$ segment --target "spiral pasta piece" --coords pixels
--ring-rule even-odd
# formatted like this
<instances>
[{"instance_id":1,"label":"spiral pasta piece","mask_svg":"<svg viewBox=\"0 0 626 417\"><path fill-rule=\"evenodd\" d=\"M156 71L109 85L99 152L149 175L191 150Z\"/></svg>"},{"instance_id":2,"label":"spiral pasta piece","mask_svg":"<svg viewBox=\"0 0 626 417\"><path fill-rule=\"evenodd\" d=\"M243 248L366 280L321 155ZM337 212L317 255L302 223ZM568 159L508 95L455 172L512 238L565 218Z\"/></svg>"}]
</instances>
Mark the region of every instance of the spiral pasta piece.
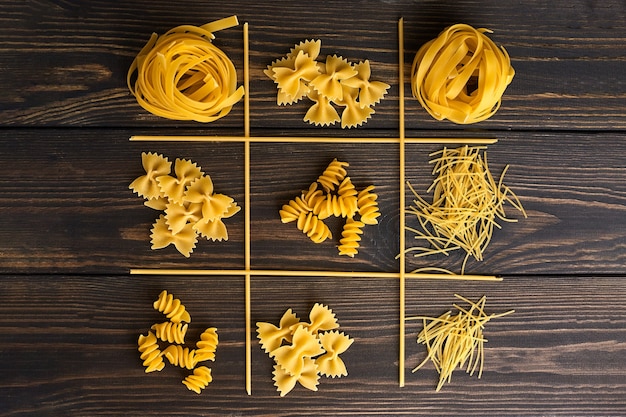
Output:
<instances>
[{"instance_id":1,"label":"spiral pasta piece","mask_svg":"<svg viewBox=\"0 0 626 417\"><path fill-rule=\"evenodd\" d=\"M165 342L183 344L184 340L188 327L188 323L175 323L170 321L166 321L168 322L156 323L150 328L155 331L155 334L157 338Z\"/></svg>"},{"instance_id":2,"label":"spiral pasta piece","mask_svg":"<svg viewBox=\"0 0 626 417\"><path fill-rule=\"evenodd\" d=\"M301 213L298 218L296 227L308 236L313 242L320 243L331 237L332 239L332 233L327 225L315 215L311 212L307 213Z\"/></svg>"},{"instance_id":3,"label":"spiral pasta piece","mask_svg":"<svg viewBox=\"0 0 626 417\"><path fill-rule=\"evenodd\" d=\"M180 368L192 369L195 367L198 361L195 354L196 353L195 349L189 349L188 347L184 347L180 345L170 345L163 350L163 354L169 361L172 365L182 367Z\"/></svg>"},{"instance_id":4,"label":"spiral pasta piece","mask_svg":"<svg viewBox=\"0 0 626 417\"><path fill-rule=\"evenodd\" d=\"M196 342L196 347L195 356L197 361L200 362L208 360L215 361L215 353L217 348L218 342L217 328L212 327L205 330L200 336L200 340Z\"/></svg>"},{"instance_id":5,"label":"spiral pasta piece","mask_svg":"<svg viewBox=\"0 0 626 417\"><path fill-rule=\"evenodd\" d=\"M212 382L212 378L211 369L205 366L201 366L194 369L192 374L187 376L182 382L190 391L194 391L198 394Z\"/></svg>"},{"instance_id":6,"label":"spiral pasta piece","mask_svg":"<svg viewBox=\"0 0 626 417\"><path fill-rule=\"evenodd\" d=\"M342 234L342 238L340 239L340 243L338 247L339 255L343 255L353 257L358 253L358 249L360 246L361 235L363 234L363 227L366 225L361 221L355 220L349 217L343 227Z\"/></svg>"},{"instance_id":7,"label":"spiral pasta piece","mask_svg":"<svg viewBox=\"0 0 626 417\"><path fill-rule=\"evenodd\" d=\"M326 192L334 191L335 187L339 185L343 180L347 174L346 168L350 165L346 162L339 161L335 158L326 168L320 176L318 177L317 182L323 187Z\"/></svg>"},{"instance_id":8,"label":"spiral pasta piece","mask_svg":"<svg viewBox=\"0 0 626 417\"><path fill-rule=\"evenodd\" d=\"M143 361L143 365L146 367L145 372L148 373L155 371L160 371L164 368L165 364L163 360L162 354L157 343L157 338L153 332L149 331L146 336L140 335L138 339L138 349L141 353L140 357Z\"/></svg>"},{"instance_id":9,"label":"spiral pasta piece","mask_svg":"<svg viewBox=\"0 0 626 417\"><path fill-rule=\"evenodd\" d=\"M357 202L358 212L360 216L360 221L367 225L374 225L379 223L377 219L381 214L379 210L377 201L378 195L373 192L375 188L372 184L358 193L357 198Z\"/></svg>"},{"instance_id":10,"label":"spiral pasta piece","mask_svg":"<svg viewBox=\"0 0 626 417\"><path fill-rule=\"evenodd\" d=\"M189 25L177 26L161 36L154 34L131 64L127 76L127 85L139 104L146 110L158 116L176 120L192 120L200 122L212 122L227 115L233 107L244 95L244 87L237 88L237 74L234 65L225 53L213 44L214 32L238 25L236 15L198 27Z\"/></svg>"},{"instance_id":11,"label":"spiral pasta piece","mask_svg":"<svg viewBox=\"0 0 626 417\"><path fill-rule=\"evenodd\" d=\"M301 197L299 196L291 200L286 204L279 210L279 214L281 218L282 223L287 223L298 220L301 213L307 213L312 210L308 203Z\"/></svg>"},{"instance_id":12,"label":"spiral pasta piece","mask_svg":"<svg viewBox=\"0 0 626 417\"><path fill-rule=\"evenodd\" d=\"M470 124L485 120L493 115L500 106L503 93L514 77L515 72L511 65L509 55L503 47L499 48L485 33L491 33L486 29L477 29L465 24L457 24L447 28L436 38L423 45L418 51L413 62L411 72L411 83L413 95L433 118L440 120L446 119L458 124Z\"/></svg>"},{"instance_id":13,"label":"spiral pasta piece","mask_svg":"<svg viewBox=\"0 0 626 417\"><path fill-rule=\"evenodd\" d=\"M168 319L175 323L184 322L191 323L191 317L179 299L174 298L172 294L168 294L166 290L163 290L153 305L156 310L165 314Z\"/></svg>"}]
</instances>

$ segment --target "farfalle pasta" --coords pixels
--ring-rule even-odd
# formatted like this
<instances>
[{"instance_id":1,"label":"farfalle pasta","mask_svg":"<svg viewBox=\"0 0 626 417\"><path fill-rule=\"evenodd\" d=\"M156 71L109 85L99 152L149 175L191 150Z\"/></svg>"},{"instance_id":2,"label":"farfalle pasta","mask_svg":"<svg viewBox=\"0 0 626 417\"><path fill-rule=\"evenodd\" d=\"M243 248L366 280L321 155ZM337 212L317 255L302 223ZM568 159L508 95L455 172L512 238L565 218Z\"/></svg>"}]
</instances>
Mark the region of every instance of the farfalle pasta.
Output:
<instances>
[{"instance_id":1,"label":"farfalle pasta","mask_svg":"<svg viewBox=\"0 0 626 417\"><path fill-rule=\"evenodd\" d=\"M319 126L328 126L340 122L343 129L361 126L375 113L374 106L383 98L390 86L384 82L370 80L371 70L369 60L353 64L339 55L327 55L324 60L319 57L321 46L321 40L306 40L295 46L286 56L271 63L264 72L268 77L274 81L278 88L277 99L278 105L286 105L295 103L306 97L314 103L307 111L303 121ZM340 116L337 110L343 107Z\"/></svg>"},{"instance_id":2,"label":"farfalle pasta","mask_svg":"<svg viewBox=\"0 0 626 417\"><path fill-rule=\"evenodd\" d=\"M338 248L339 255L354 257L358 252L359 244L364 225L377 225L380 214L378 208L377 195L373 192L375 186L371 185L362 190L358 190L347 175L348 162L339 161L335 158L329 164L315 182L311 184L307 190L303 190L301 194L282 206L279 213L282 223L288 223L295 222L297 229L303 232L315 243L321 243L328 239L332 239L332 232L324 220L330 217L337 217L345 219L344 226Z\"/></svg>"},{"instance_id":3,"label":"farfalle pasta","mask_svg":"<svg viewBox=\"0 0 626 417\"><path fill-rule=\"evenodd\" d=\"M331 377L338 377L347 376L347 370L344 362L340 357L350 346L354 340L338 330L339 326L335 315L329 307L316 303L309 313L309 322L301 322L290 308L281 317L279 326L264 322L257 322L257 334L262 348L275 362L273 377L274 383L281 397L289 393L298 383L309 390L316 391L319 384L320 375Z\"/></svg>"},{"instance_id":4,"label":"farfalle pasta","mask_svg":"<svg viewBox=\"0 0 626 417\"><path fill-rule=\"evenodd\" d=\"M228 241L228 233L226 225L223 220L231 217L240 211L241 207L229 196L214 191L214 185L210 176L202 172L201 168L191 161L177 158L174 165L174 176L171 175L171 162L162 155L143 152L142 163L146 173L133 181L128 187L139 195L147 199L145 206L165 212L156 219L151 229L151 249L155 250L173 245L184 257L189 257L195 248L199 237L212 241Z\"/></svg>"},{"instance_id":5,"label":"farfalle pasta","mask_svg":"<svg viewBox=\"0 0 626 417\"><path fill-rule=\"evenodd\" d=\"M418 51L413 62L411 72L411 83L413 95L430 115L438 120L446 119L458 124L469 124L486 120L494 114L500 106L502 95L514 76L515 72L511 65L509 55L503 47L500 48L485 34L491 32L486 29L477 29L465 24L455 24L442 31L438 37L423 45Z\"/></svg>"},{"instance_id":6,"label":"farfalle pasta","mask_svg":"<svg viewBox=\"0 0 626 417\"><path fill-rule=\"evenodd\" d=\"M138 348L146 373L163 370L166 363L165 359L172 365L184 369L193 370L192 374L186 376L182 382L188 389L199 394L212 380L211 369L205 366L197 366L200 362L214 361L218 342L217 328L213 327L207 328L201 335L194 347L185 345L185 337L192 318L180 300L164 289L153 304L154 309L166 315L169 321L161 322L153 324L147 335L140 335L138 339Z\"/></svg>"},{"instance_id":7,"label":"farfalle pasta","mask_svg":"<svg viewBox=\"0 0 626 417\"><path fill-rule=\"evenodd\" d=\"M175 120L192 120L200 122L212 122L227 115L233 107L245 94L243 86L237 87L237 73L234 65L227 55L213 44L214 32L238 25L236 15L200 26L184 25L173 28L160 37L155 33L133 61L127 75L127 84L130 91L144 109L158 116Z\"/></svg>"}]
</instances>

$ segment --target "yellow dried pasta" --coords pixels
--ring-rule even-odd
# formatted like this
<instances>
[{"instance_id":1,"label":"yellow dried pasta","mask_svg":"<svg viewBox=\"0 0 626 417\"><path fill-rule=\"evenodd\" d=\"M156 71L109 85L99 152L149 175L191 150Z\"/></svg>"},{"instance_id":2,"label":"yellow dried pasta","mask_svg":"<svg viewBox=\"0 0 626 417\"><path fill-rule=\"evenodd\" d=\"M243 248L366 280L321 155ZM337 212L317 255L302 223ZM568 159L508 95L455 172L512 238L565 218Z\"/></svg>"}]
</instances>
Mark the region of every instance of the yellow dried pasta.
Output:
<instances>
[{"instance_id":1,"label":"yellow dried pasta","mask_svg":"<svg viewBox=\"0 0 626 417\"><path fill-rule=\"evenodd\" d=\"M185 257L190 257L198 241L198 235L210 241L224 241L229 239L226 225L223 220L231 217L240 211L241 207L237 205L233 198L223 194L214 192L214 185L210 176L202 172L201 168L191 161L177 158L175 162L175 176L170 176L171 164L163 155L143 152L142 161L146 173L133 181L129 187L139 195L148 198L146 206L165 212L155 222L151 230L151 249L156 250L172 245Z\"/></svg>"},{"instance_id":2,"label":"yellow dried pasta","mask_svg":"<svg viewBox=\"0 0 626 417\"><path fill-rule=\"evenodd\" d=\"M416 198L406 212L415 215L419 224L419 228L407 226L407 230L415 234L415 239L425 243L414 247L407 248L407 252L414 252L416 257L442 253L447 255L451 251L460 249L466 252L461 268L462 274L470 255L480 262L483 258L483 253L490 242L494 228L501 228L497 221L513 222L517 221L506 217L504 206L507 202L518 209L526 218L526 214L516 195L502 182L508 166L503 170L497 184L490 172L484 147L474 147L465 146L455 149L446 148L430 155L436 158L430 161L434 164L432 173L436 176L427 192L433 192L432 202L428 202L408 184Z\"/></svg>"},{"instance_id":3,"label":"yellow dried pasta","mask_svg":"<svg viewBox=\"0 0 626 417\"><path fill-rule=\"evenodd\" d=\"M183 344L184 340L188 327L188 323L167 321L168 322L156 323L150 328L154 331L157 338L165 342Z\"/></svg>"},{"instance_id":4,"label":"yellow dried pasta","mask_svg":"<svg viewBox=\"0 0 626 417\"><path fill-rule=\"evenodd\" d=\"M173 365L194 371L190 374L182 382L190 390L199 394L212 380L211 370L205 366L195 367L199 362L214 361L218 342L217 329L214 327L208 328L200 335L200 339L196 343L195 349L184 345L184 341L191 319L190 315L179 299L178 299L164 289L153 304L154 309L165 314L169 319L169 321L154 324L146 336L140 335L138 341L138 349L141 354L140 358L146 368L145 372L162 371L165 366L164 357Z\"/></svg>"},{"instance_id":5,"label":"yellow dried pasta","mask_svg":"<svg viewBox=\"0 0 626 417\"><path fill-rule=\"evenodd\" d=\"M321 40L306 40L295 46L286 56L271 63L264 72L278 86L277 101L279 105L293 104L306 97L314 103L307 111L303 120L318 126L329 126L341 121L341 128L351 128L361 126L375 113L374 106L383 98L390 86L380 81L370 81L371 70L369 61L361 61L355 65L338 55L328 55L323 62L318 61L321 45ZM344 107L340 117L336 107Z\"/></svg>"},{"instance_id":6,"label":"yellow dried pasta","mask_svg":"<svg viewBox=\"0 0 626 417\"><path fill-rule=\"evenodd\" d=\"M165 290L163 290L159 295L157 299L153 304L154 309L166 315L166 316L170 321L175 323L184 322L191 323L191 318L185 307L180 300L176 298Z\"/></svg>"},{"instance_id":7,"label":"yellow dried pasta","mask_svg":"<svg viewBox=\"0 0 626 417\"><path fill-rule=\"evenodd\" d=\"M200 394L202 390L208 386L208 384L212 382L212 378L211 369L207 367L203 366L199 366L194 369L192 374L188 376L182 381L185 386L190 390Z\"/></svg>"},{"instance_id":8,"label":"yellow dried pasta","mask_svg":"<svg viewBox=\"0 0 626 417\"><path fill-rule=\"evenodd\" d=\"M147 373L156 371L160 371L164 368L165 364L162 357L162 353L159 349L157 338L154 333L148 332L147 336L140 335L138 339L138 349L141 354L140 357L143 361L143 365L146 367L145 372Z\"/></svg>"},{"instance_id":9,"label":"yellow dried pasta","mask_svg":"<svg viewBox=\"0 0 626 417\"><path fill-rule=\"evenodd\" d=\"M328 239L332 238L332 232L324 221L331 217L338 217L346 219L338 247L339 255L346 255L353 257L358 253L359 241L365 225L373 225L378 223L377 219L380 215L377 200L378 196L372 192L375 186L371 185L360 191L355 187L347 173L348 163L334 158L315 181L298 196L283 205L279 212L282 223L296 222L296 227L303 232L315 243L321 243Z\"/></svg>"},{"instance_id":10,"label":"yellow dried pasta","mask_svg":"<svg viewBox=\"0 0 626 417\"><path fill-rule=\"evenodd\" d=\"M414 59L411 70L411 83L413 95L430 115L438 120L446 119L458 124L468 124L482 121L492 116L500 107L502 95L514 76L515 72L511 65L509 56L504 47L499 48L486 34L491 32L486 29L477 29L465 24L455 24L443 30L438 37L428 42L419 49Z\"/></svg>"},{"instance_id":11,"label":"yellow dried pasta","mask_svg":"<svg viewBox=\"0 0 626 417\"><path fill-rule=\"evenodd\" d=\"M155 32L132 63L127 74L127 85L139 104L146 110L158 116L175 120L192 120L200 122L212 122L227 115L233 107L245 94L243 86L237 87L237 73L234 65L225 53L213 44L214 32L238 25L236 15L200 26L184 25L173 28L159 37Z\"/></svg>"},{"instance_id":12,"label":"yellow dried pasta","mask_svg":"<svg viewBox=\"0 0 626 417\"><path fill-rule=\"evenodd\" d=\"M459 295L455 294L457 298L469 304L471 308L464 308L454 305L459 311L453 316L450 311L437 318L425 317L410 317L406 320L418 319L423 321L423 330L419 333L417 342L423 344L427 347L427 356L421 363L414 368L413 372L417 371L430 360L439 374L439 380L436 391L440 390L445 382L450 382L453 371L457 368L463 368L467 362L466 372L472 376L478 368L478 379L482 376L484 357L484 349L483 344L487 341L483 335L485 324L492 319L504 316L515 312L512 310L498 314L486 314L484 310L486 299L485 295L477 302L473 302Z\"/></svg>"},{"instance_id":13,"label":"yellow dried pasta","mask_svg":"<svg viewBox=\"0 0 626 417\"><path fill-rule=\"evenodd\" d=\"M262 348L275 362L273 374L273 381L281 397L289 393L298 383L309 390L316 391L319 384L320 375L331 377L341 377L347 375L347 370L344 362L339 356L347 350L353 342L351 338L343 333L338 332L339 325L335 316L331 309L321 303L315 303L309 314L309 322L301 322L290 308L281 317L279 326L263 322L257 322L257 334Z\"/></svg>"}]
</instances>

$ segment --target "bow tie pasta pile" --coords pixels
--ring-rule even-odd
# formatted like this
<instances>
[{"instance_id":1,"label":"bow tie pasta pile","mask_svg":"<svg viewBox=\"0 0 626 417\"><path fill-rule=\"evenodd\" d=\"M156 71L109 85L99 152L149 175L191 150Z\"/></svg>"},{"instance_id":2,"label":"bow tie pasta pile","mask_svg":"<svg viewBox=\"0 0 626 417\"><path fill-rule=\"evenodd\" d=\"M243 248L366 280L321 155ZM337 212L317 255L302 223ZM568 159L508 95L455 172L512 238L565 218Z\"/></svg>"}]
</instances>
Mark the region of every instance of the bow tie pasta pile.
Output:
<instances>
[{"instance_id":1,"label":"bow tie pasta pile","mask_svg":"<svg viewBox=\"0 0 626 417\"><path fill-rule=\"evenodd\" d=\"M371 71L369 59L354 65L338 55L327 56L323 62L318 61L321 48L321 40L307 40L298 44L284 57L275 61L267 67L264 73L275 82L278 88L277 103L281 105L294 104L305 97L314 102L305 115L304 121L320 126L332 125L341 120L341 128L350 128L359 126L366 122L375 112L373 107L383 98L390 86L384 82L370 80ZM335 106L344 108L340 117Z\"/></svg>"},{"instance_id":2,"label":"bow tie pasta pile","mask_svg":"<svg viewBox=\"0 0 626 417\"><path fill-rule=\"evenodd\" d=\"M348 162L339 161L335 158L309 188L283 206L279 212L282 223L296 222L296 226L315 243L321 243L332 236L330 229L323 221L331 216L346 218L338 248L340 255L354 257L358 252L359 244L365 225L376 225L380 214L377 201L378 196L373 192L375 186L371 185L359 191L355 187L347 173Z\"/></svg>"},{"instance_id":3,"label":"bow tie pasta pile","mask_svg":"<svg viewBox=\"0 0 626 417\"><path fill-rule=\"evenodd\" d=\"M163 155L143 152L141 160L146 174L136 178L128 187L146 200L145 205L151 208L165 211L155 222L151 231L151 249L160 249L173 244L182 255L189 257L196 245L199 235L209 240L216 241L228 240L227 228L223 221L240 211L240 206L229 196L215 192L211 178L202 172L201 168L189 160L176 158L174 169L174 176L170 175L172 163Z\"/></svg>"},{"instance_id":4,"label":"bow tie pasta pile","mask_svg":"<svg viewBox=\"0 0 626 417\"><path fill-rule=\"evenodd\" d=\"M214 361L218 340L217 329L213 327L206 329L201 335L194 348L184 346L188 325L191 321L191 317L179 299L163 290L153 305L156 310L165 314L169 321L154 324L146 336L140 335L138 341L138 348L146 373L163 370L165 366L164 356L172 365L194 371L191 375L186 376L182 382L187 388L199 394L212 380L211 369L205 366L197 366L200 362L209 361ZM169 343L162 349L161 344Z\"/></svg>"},{"instance_id":5,"label":"bow tie pasta pile","mask_svg":"<svg viewBox=\"0 0 626 417\"><path fill-rule=\"evenodd\" d=\"M264 322L257 322L257 334L262 348L275 362L273 377L274 382L281 397L289 393L297 383L310 390L317 391L320 375L328 377L338 377L347 376L347 370L344 362L340 357L352 344L354 340L342 332L338 332L339 325L335 316L331 309L316 302L309 314L309 322L301 322L289 308L280 319L279 326Z\"/></svg>"}]
</instances>

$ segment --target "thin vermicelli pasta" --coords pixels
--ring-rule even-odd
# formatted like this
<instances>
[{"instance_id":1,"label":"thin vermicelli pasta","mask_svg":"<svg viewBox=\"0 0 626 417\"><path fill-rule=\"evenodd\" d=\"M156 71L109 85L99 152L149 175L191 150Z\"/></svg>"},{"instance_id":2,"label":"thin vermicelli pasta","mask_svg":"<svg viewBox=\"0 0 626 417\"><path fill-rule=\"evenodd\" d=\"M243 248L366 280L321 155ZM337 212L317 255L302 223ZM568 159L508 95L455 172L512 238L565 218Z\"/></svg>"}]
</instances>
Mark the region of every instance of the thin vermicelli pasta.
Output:
<instances>
[{"instance_id":1,"label":"thin vermicelli pasta","mask_svg":"<svg viewBox=\"0 0 626 417\"><path fill-rule=\"evenodd\" d=\"M430 155L436 157L430 162L434 164L433 173L436 177L427 192L432 192L432 202L428 202L416 192L409 183L409 187L415 196L412 206L408 207L406 212L415 215L420 227L407 227L407 230L415 234L415 239L421 242L418 246L406 248L406 252L414 252L414 256L418 257L440 253L447 255L454 250L463 249L466 253L461 269L463 274L467 260L471 256L479 261L483 260L483 253L490 242L494 228L501 228L499 221L513 222L517 221L506 217L504 206L507 202L517 209L526 217L526 213L517 197L510 188L503 184L503 179L508 167L504 168L497 184L490 172L484 147L473 147L466 146L455 149L446 148Z\"/></svg>"},{"instance_id":2,"label":"thin vermicelli pasta","mask_svg":"<svg viewBox=\"0 0 626 417\"><path fill-rule=\"evenodd\" d=\"M423 45L416 54L411 68L411 83L413 95L428 112L431 116L438 120L447 119L458 124L469 124L482 121L492 116L500 106L502 95L514 76L515 72L511 65L509 55L503 47L499 47L484 33L491 33L486 29L477 29L465 24L457 24L447 28L436 38Z\"/></svg>"},{"instance_id":3,"label":"thin vermicelli pasta","mask_svg":"<svg viewBox=\"0 0 626 417\"><path fill-rule=\"evenodd\" d=\"M211 42L215 37L213 33L239 24L235 15L201 26L184 25L176 27L161 36L154 34L132 63L127 75L127 84L129 89L143 108L158 116L175 120L192 120L200 122L212 122L228 114L232 108L245 94L243 86L237 87L237 73L234 65L225 53Z\"/></svg>"},{"instance_id":4,"label":"thin vermicelli pasta","mask_svg":"<svg viewBox=\"0 0 626 417\"><path fill-rule=\"evenodd\" d=\"M453 371L457 368L466 367L466 372L472 375L478 370L478 379L482 376L484 357L484 349L483 344L488 341L483 336L484 325L492 319L504 316L515 312L512 310L498 314L486 314L484 310L486 299L485 295L478 302L473 302L459 295L455 294L457 298L469 304L471 308L463 308L455 304L454 307L458 309L458 313L454 315L449 311L437 318L425 317L410 317L405 320L423 320L423 330L419 333L417 342L427 347L427 357L417 366L412 371L416 372L430 360L440 375L436 391L440 390L445 382L450 382Z\"/></svg>"}]
</instances>

